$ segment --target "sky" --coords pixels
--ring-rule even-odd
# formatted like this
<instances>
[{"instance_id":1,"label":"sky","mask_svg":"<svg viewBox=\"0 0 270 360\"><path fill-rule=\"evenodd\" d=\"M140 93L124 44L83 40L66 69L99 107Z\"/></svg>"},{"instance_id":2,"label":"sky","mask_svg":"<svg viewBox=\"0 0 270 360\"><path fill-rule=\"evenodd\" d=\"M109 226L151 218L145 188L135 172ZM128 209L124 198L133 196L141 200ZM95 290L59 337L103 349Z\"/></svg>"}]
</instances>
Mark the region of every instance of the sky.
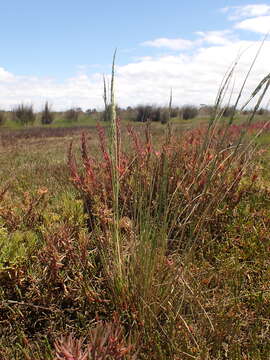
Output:
<instances>
[{"instance_id":1,"label":"sky","mask_svg":"<svg viewBox=\"0 0 270 360\"><path fill-rule=\"evenodd\" d=\"M213 104L222 79L232 64L237 60L237 66L228 91L231 101L235 99L252 62L270 28L270 1L202 0L138 0L134 1L112 0L95 1L87 0L48 0L44 1L32 0L1 0L0 8L0 109L10 109L19 103L32 104L39 110L48 100L54 110L64 110L71 107L94 108L103 108L103 73L109 80L113 52L117 47L116 66L116 99L120 106L135 106L139 104L168 105L171 88L173 95L173 105L178 106L185 104ZM246 85L243 94L243 104L261 80L270 73L270 36L264 42ZM270 95L267 94L264 106L268 106Z\"/></svg>"}]
</instances>

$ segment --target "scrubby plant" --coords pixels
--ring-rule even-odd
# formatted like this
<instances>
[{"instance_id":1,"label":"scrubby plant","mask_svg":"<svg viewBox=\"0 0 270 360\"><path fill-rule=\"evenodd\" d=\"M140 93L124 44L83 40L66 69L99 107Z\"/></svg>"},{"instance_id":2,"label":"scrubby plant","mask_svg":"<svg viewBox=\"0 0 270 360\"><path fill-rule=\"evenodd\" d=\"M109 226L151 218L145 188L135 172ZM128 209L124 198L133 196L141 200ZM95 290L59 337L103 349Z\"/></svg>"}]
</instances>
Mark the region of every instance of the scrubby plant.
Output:
<instances>
[{"instance_id":1,"label":"scrubby plant","mask_svg":"<svg viewBox=\"0 0 270 360\"><path fill-rule=\"evenodd\" d=\"M136 121L141 122L145 122L149 121L160 122L161 120L162 114L161 116L162 111L161 108L155 106L147 105L141 105L136 107L137 116L136 117Z\"/></svg>"},{"instance_id":2,"label":"scrubby plant","mask_svg":"<svg viewBox=\"0 0 270 360\"><path fill-rule=\"evenodd\" d=\"M55 342L56 355L55 360L104 360L108 359L119 360L125 360L129 354L129 360L135 360L137 357L132 346L126 344L123 335L123 330L119 324L113 323L104 323L100 322L95 328L91 330L88 342L85 346L83 339L76 339L72 334L65 338L62 337Z\"/></svg>"},{"instance_id":3,"label":"scrubby plant","mask_svg":"<svg viewBox=\"0 0 270 360\"><path fill-rule=\"evenodd\" d=\"M18 266L21 261L25 261L29 256L29 255L33 250L36 245L37 239L37 235L32 231L16 231L12 233L8 233L6 227L1 227L0 223L0 251L1 249L0 258L0 271L7 268L14 266Z\"/></svg>"},{"instance_id":4,"label":"scrubby plant","mask_svg":"<svg viewBox=\"0 0 270 360\"><path fill-rule=\"evenodd\" d=\"M185 105L181 107L180 110L181 117L185 120L191 119L195 118L198 114L198 108L196 106L190 105Z\"/></svg>"},{"instance_id":5,"label":"scrubby plant","mask_svg":"<svg viewBox=\"0 0 270 360\"><path fill-rule=\"evenodd\" d=\"M21 104L14 108L12 112L12 117L14 121L22 125L24 125L33 124L35 120L35 116L32 105L27 105Z\"/></svg>"},{"instance_id":6,"label":"scrubby plant","mask_svg":"<svg viewBox=\"0 0 270 360\"><path fill-rule=\"evenodd\" d=\"M41 119L41 123L45 125L47 124L51 124L53 121L53 114L50 109L48 102L46 102L44 108L43 112L42 110Z\"/></svg>"},{"instance_id":7,"label":"scrubby plant","mask_svg":"<svg viewBox=\"0 0 270 360\"><path fill-rule=\"evenodd\" d=\"M221 112L222 116L227 118L232 116L235 112L234 106L226 106L228 107L223 107L225 108L221 109Z\"/></svg>"},{"instance_id":8,"label":"scrubby plant","mask_svg":"<svg viewBox=\"0 0 270 360\"><path fill-rule=\"evenodd\" d=\"M160 120L161 123L163 124L167 124L170 120L170 109L166 108L162 108L164 109L161 109Z\"/></svg>"},{"instance_id":9,"label":"scrubby plant","mask_svg":"<svg viewBox=\"0 0 270 360\"><path fill-rule=\"evenodd\" d=\"M258 110L258 115L269 115L269 111L266 109L262 107Z\"/></svg>"},{"instance_id":10,"label":"scrubby plant","mask_svg":"<svg viewBox=\"0 0 270 360\"><path fill-rule=\"evenodd\" d=\"M72 122L74 121L74 122L78 121L79 113L76 109L72 108L68 110L64 113L64 116L65 120Z\"/></svg>"},{"instance_id":11,"label":"scrubby plant","mask_svg":"<svg viewBox=\"0 0 270 360\"><path fill-rule=\"evenodd\" d=\"M139 105L141 106L137 106L136 110L137 114L136 121L141 122L145 122L150 118L151 110L151 106L147 106Z\"/></svg>"},{"instance_id":12,"label":"scrubby plant","mask_svg":"<svg viewBox=\"0 0 270 360\"><path fill-rule=\"evenodd\" d=\"M100 146L102 153L102 160L88 155L85 137L82 138L83 173L79 170L71 153L69 163L72 178L84 201L89 220L88 224L90 233L98 239L96 245L103 264L102 273L109 287L111 300L120 312L124 309L132 309L130 314L126 314L130 322L135 317L136 328L139 332L140 323L144 323L144 330L149 336L158 326L159 319L170 317L169 323L163 323L162 328L166 335L162 342L168 337L172 343L177 341L172 330L178 323L182 324L184 333L200 347L198 338L194 340L192 333L181 316L188 316L179 304L174 306L175 299L181 298L180 304L188 304L188 297L182 295L187 291L187 280L176 276L182 252L187 254L197 250L202 251L207 245L207 241L222 231L222 222L218 221L221 211L224 217L229 215L241 199L240 182L248 168L249 152L237 146L239 132L234 130L227 132L226 140L232 142L233 146L227 149L227 143L222 144L221 140L224 135L224 129L219 128L211 133L210 143L204 144L210 134L204 129L196 129L185 134L183 141L172 139L170 143L164 142L160 149L155 149L147 129L144 143L133 129L129 129L129 142L133 143L134 151L125 152L121 147L120 136L121 132L117 124L117 163L114 171L110 149L106 145L105 131L100 127L99 132ZM160 357L174 352L169 342L159 353ZM199 320L205 324L207 318ZM163 278L159 280L159 274L163 274Z\"/></svg>"},{"instance_id":13,"label":"scrubby plant","mask_svg":"<svg viewBox=\"0 0 270 360\"><path fill-rule=\"evenodd\" d=\"M163 144L156 149L152 141L148 123L145 135L145 141L130 127L128 144L133 144L133 150L125 151L121 139L121 130L115 118L113 100L111 104L112 128L109 139L106 139L104 130L99 128L99 139L102 158L94 157L88 154L85 136L82 137L81 150L83 166L78 167L70 147L69 156L69 165L74 185L80 191L89 219L89 232L98 238L97 248L102 260L104 277L110 289L110 296L118 311L133 309L126 316L138 332L142 323L149 352L154 351L150 344L155 344L156 358L173 358L185 354L195 357L202 353L207 358L207 350L201 336L205 330L209 334L216 331L212 322L205 309L201 308L203 316L199 315L200 301L195 300L190 280L184 270L181 276L175 276L182 260L187 267L185 260L197 256L207 257L207 252L212 241L225 230L223 222L219 220L221 213L223 218L229 218L245 193L241 187L241 183L247 171L253 180L257 177L250 166L253 148L249 142L245 140L245 133L233 124L235 112L231 115L229 123L221 124L220 101L225 87L221 87L214 113L207 127L197 128L182 134L182 140L165 136ZM173 330L177 326L182 335L180 345ZM189 107L184 119L190 118L196 111ZM151 109L146 108L147 120L151 119ZM246 130L254 117L250 117L245 125ZM199 321L191 316L194 310L199 317ZM188 287L192 300L185 295ZM220 344L221 339L217 336L214 342ZM236 336L238 330L235 326L232 332ZM161 323L162 332L156 330ZM261 102L260 96L256 106ZM158 277L162 272L163 278Z\"/></svg>"},{"instance_id":14,"label":"scrubby plant","mask_svg":"<svg viewBox=\"0 0 270 360\"><path fill-rule=\"evenodd\" d=\"M178 117L180 113L180 109L177 107L173 107L171 110L171 117L173 118L177 118Z\"/></svg>"},{"instance_id":15,"label":"scrubby plant","mask_svg":"<svg viewBox=\"0 0 270 360\"><path fill-rule=\"evenodd\" d=\"M215 106L211 105L209 105L201 104L200 108L198 110L198 115L201 116L206 116L211 118L211 117L215 116Z\"/></svg>"}]
</instances>

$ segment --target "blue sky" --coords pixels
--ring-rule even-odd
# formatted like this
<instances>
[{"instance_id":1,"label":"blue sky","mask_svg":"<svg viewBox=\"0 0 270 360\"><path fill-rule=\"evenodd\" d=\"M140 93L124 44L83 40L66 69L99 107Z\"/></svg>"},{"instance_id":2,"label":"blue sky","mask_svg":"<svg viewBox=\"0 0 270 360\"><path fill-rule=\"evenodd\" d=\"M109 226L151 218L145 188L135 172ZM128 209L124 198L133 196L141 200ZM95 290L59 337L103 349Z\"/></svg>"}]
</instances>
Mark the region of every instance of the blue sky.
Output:
<instances>
[{"instance_id":1,"label":"blue sky","mask_svg":"<svg viewBox=\"0 0 270 360\"><path fill-rule=\"evenodd\" d=\"M239 51L253 48L245 58L240 71L239 80L253 57L251 52L256 51L263 36L270 28L270 3L259 1L189 1L169 0L165 1L151 0L123 1L49 0L45 1L15 0L9 2L2 0L0 6L0 44L1 48L0 65L0 107L5 108L11 107L19 102L31 102L37 107L49 99L57 109L73 106L98 107L102 106L102 73L109 73L111 59L114 48L118 47L117 62L117 73L119 77L118 101L120 105L144 103L165 103L169 87L174 89L176 103L209 103L214 100L214 96L222 76ZM255 71L254 79L266 72L270 72L269 59L269 43L267 40L263 51L268 57L268 61L259 62ZM203 83L208 88L199 98ZM256 82L251 79L250 90Z\"/></svg>"}]
</instances>

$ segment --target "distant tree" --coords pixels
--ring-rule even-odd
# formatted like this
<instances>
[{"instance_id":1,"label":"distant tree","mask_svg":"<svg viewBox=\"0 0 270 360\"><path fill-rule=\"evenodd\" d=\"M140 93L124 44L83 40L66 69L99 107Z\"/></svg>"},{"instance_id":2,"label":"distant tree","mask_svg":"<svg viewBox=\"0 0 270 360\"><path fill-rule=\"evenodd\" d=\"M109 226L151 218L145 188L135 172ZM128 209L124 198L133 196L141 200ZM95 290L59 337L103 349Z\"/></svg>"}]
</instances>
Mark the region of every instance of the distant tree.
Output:
<instances>
[{"instance_id":1,"label":"distant tree","mask_svg":"<svg viewBox=\"0 0 270 360\"><path fill-rule=\"evenodd\" d=\"M269 111L266 109L262 107L258 110L258 115L265 115L269 114Z\"/></svg>"},{"instance_id":2,"label":"distant tree","mask_svg":"<svg viewBox=\"0 0 270 360\"><path fill-rule=\"evenodd\" d=\"M234 106L228 106L222 109L222 113L223 117L230 117L234 115L235 111Z\"/></svg>"},{"instance_id":3,"label":"distant tree","mask_svg":"<svg viewBox=\"0 0 270 360\"><path fill-rule=\"evenodd\" d=\"M51 124L53 121L53 114L50 110L50 108L48 104L48 102L46 102L44 108L43 112L42 110L41 119L41 123L45 125L46 124Z\"/></svg>"},{"instance_id":4,"label":"distant tree","mask_svg":"<svg viewBox=\"0 0 270 360\"><path fill-rule=\"evenodd\" d=\"M97 112L96 108L91 109L91 108L88 109L84 112L89 115L92 114L96 114Z\"/></svg>"},{"instance_id":5,"label":"distant tree","mask_svg":"<svg viewBox=\"0 0 270 360\"><path fill-rule=\"evenodd\" d=\"M170 113L168 108L163 108L165 109L159 110L161 111L160 118L161 123L164 124L168 123L170 119Z\"/></svg>"},{"instance_id":6,"label":"distant tree","mask_svg":"<svg viewBox=\"0 0 270 360\"><path fill-rule=\"evenodd\" d=\"M213 117L215 114L216 109L215 106L211 105L202 104L200 105L199 114L200 116L204 116Z\"/></svg>"},{"instance_id":7,"label":"distant tree","mask_svg":"<svg viewBox=\"0 0 270 360\"><path fill-rule=\"evenodd\" d=\"M185 120L191 119L196 117L198 114L198 108L196 106L190 105L183 105L180 110L182 118Z\"/></svg>"},{"instance_id":8,"label":"distant tree","mask_svg":"<svg viewBox=\"0 0 270 360\"><path fill-rule=\"evenodd\" d=\"M136 111L137 112L136 121L140 122L153 121L157 122L161 121L161 108L149 105L139 105L141 106L137 106Z\"/></svg>"},{"instance_id":9,"label":"distant tree","mask_svg":"<svg viewBox=\"0 0 270 360\"><path fill-rule=\"evenodd\" d=\"M21 124L22 125L33 124L35 120L35 116L32 105L27 105L21 104L14 108L12 112L12 119L16 122Z\"/></svg>"},{"instance_id":10,"label":"distant tree","mask_svg":"<svg viewBox=\"0 0 270 360\"><path fill-rule=\"evenodd\" d=\"M2 126L5 122L6 118L5 113L4 111L0 111L0 126Z\"/></svg>"},{"instance_id":11,"label":"distant tree","mask_svg":"<svg viewBox=\"0 0 270 360\"><path fill-rule=\"evenodd\" d=\"M175 107L171 109L171 117L174 118L178 117L179 115L180 110L179 109L178 107Z\"/></svg>"}]
</instances>

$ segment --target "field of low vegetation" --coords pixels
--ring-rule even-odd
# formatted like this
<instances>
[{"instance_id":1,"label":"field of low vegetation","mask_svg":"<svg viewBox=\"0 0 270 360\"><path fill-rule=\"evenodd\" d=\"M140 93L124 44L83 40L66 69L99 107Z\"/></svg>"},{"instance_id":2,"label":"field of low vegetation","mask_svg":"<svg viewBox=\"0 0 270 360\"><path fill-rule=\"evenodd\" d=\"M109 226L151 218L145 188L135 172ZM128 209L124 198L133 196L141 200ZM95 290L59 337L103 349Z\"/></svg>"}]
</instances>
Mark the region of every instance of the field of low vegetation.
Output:
<instances>
[{"instance_id":1,"label":"field of low vegetation","mask_svg":"<svg viewBox=\"0 0 270 360\"><path fill-rule=\"evenodd\" d=\"M270 352L270 204L269 151L270 137L269 112L261 107L262 95L252 110L239 112L236 107L223 107L220 102L225 86L221 89L215 106L198 108L188 105L181 108L148 106L120 109L114 105L112 81L110 105L105 102L105 111L72 109L62 113L53 112L47 102L40 114L35 114L31 106L20 105L12 112L0 112L0 360L7 360L183 360L189 359L212 360L227 359L268 360ZM266 78L252 95L268 89L270 80Z\"/></svg>"}]
</instances>

